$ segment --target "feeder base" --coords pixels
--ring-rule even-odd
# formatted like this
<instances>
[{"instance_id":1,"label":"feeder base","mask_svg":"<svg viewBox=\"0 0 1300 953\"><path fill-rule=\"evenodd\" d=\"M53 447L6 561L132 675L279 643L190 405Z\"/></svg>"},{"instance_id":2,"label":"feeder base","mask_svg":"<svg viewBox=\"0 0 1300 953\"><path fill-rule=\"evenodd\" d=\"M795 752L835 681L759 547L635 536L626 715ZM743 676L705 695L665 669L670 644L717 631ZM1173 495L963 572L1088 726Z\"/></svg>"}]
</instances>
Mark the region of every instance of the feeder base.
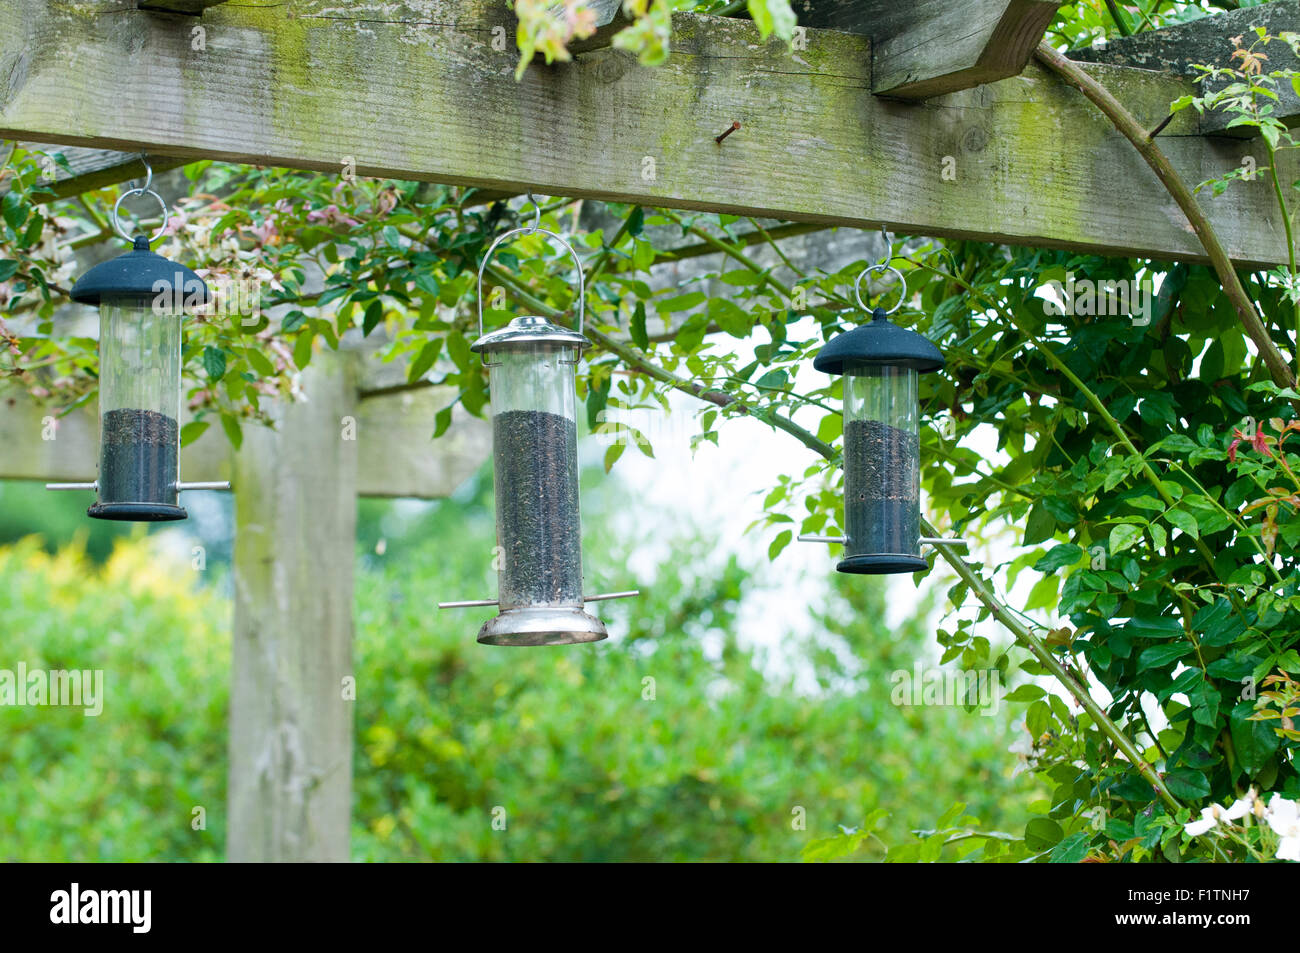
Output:
<instances>
[{"instance_id":1,"label":"feeder base","mask_svg":"<svg viewBox=\"0 0 1300 953\"><path fill-rule=\"evenodd\" d=\"M608 637L604 623L578 608L561 606L511 609L505 610L482 626L477 641L483 644L505 646L537 646L575 644L599 641Z\"/></svg>"},{"instance_id":2,"label":"feeder base","mask_svg":"<svg viewBox=\"0 0 1300 953\"><path fill-rule=\"evenodd\" d=\"M187 512L183 507L163 504L141 503L95 503L88 508L87 515L92 518L115 521L150 522L159 522L184 520L188 518Z\"/></svg>"},{"instance_id":3,"label":"feeder base","mask_svg":"<svg viewBox=\"0 0 1300 953\"><path fill-rule=\"evenodd\" d=\"M920 557L906 554L861 554L848 557L839 562L836 568L838 572L853 574L885 574L912 573L929 569L926 560Z\"/></svg>"}]
</instances>

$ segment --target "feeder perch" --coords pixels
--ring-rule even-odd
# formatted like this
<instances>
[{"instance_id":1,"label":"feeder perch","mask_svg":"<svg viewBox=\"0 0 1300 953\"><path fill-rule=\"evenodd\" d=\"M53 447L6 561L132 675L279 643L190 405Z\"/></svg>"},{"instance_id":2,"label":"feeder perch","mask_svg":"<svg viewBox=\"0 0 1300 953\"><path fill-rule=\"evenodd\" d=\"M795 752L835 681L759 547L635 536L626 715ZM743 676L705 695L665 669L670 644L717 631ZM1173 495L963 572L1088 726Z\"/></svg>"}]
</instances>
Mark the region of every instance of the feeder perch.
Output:
<instances>
[{"instance_id":1,"label":"feeder perch","mask_svg":"<svg viewBox=\"0 0 1300 953\"><path fill-rule=\"evenodd\" d=\"M510 646L556 645L600 641L608 636L604 623L584 611L585 602L638 595L634 592L583 596L576 416L575 366L588 341L581 332L585 300L580 259L562 238L535 226L504 233L489 249L478 274L480 338L471 346L489 369L497 539L502 561L498 599L440 604L440 609L498 605L500 613L480 628L479 643ZM567 329L538 316L517 317L500 330L482 334L482 278L494 250L512 235L536 232L550 236L566 249L579 265L578 330Z\"/></svg>"},{"instance_id":2,"label":"feeder perch","mask_svg":"<svg viewBox=\"0 0 1300 953\"><path fill-rule=\"evenodd\" d=\"M150 240L141 234L133 239L122 228L117 209L130 194L151 194L162 206L164 221L154 239L166 229L167 208L160 196L149 188L152 170L144 186L122 194L112 213L117 232L134 244L131 251L92 268L76 282L70 295L74 301L100 308L100 447L99 476L95 482L47 484L49 490L92 490L98 499L88 510L89 517L108 520L149 522L183 520L188 515L179 502L179 492L189 489L229 489L229 483L181 483L179 472L179 418L181 398L181 325L185 307L205 304L211 299L208 287L193 271L150 251Z\"/></svg>"},{"instance_id":3,"label":"feeder perch","mask_svg":"<svg viewBox=\"0 0 1300 953\"><path fill-rule=\"evenodd\" d=\"M873 309L871 322L832 338L813 360L815 369L844 377L844 537L800 536L801 541L844 544L845 556L836 566L839 572L861 574L911 573L928 568L920 553L921 545L964 545L964 541L920 537L918 374L941 370L945 360L935 345L921 335L894 324L887 318L903 304L901 300L892 310ZM903 274L886 265L874 265L861 272L854 290L859 304L866 311L860 292L862 279L874 271L892 271L903 284Z\"/></svg>"}]
</instances>

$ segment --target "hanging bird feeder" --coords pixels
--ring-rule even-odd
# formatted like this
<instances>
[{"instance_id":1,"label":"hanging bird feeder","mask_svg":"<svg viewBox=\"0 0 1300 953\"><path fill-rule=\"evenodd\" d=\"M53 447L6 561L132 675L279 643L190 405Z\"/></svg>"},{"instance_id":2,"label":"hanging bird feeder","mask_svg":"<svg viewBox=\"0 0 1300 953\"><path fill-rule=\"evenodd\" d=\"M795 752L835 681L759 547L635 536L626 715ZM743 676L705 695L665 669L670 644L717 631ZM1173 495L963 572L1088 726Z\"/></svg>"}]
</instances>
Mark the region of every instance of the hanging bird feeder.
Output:
<instances>
[{"instance_id":1,"label":"hanging bird feeder","mask_svg":"<svg viewBox=\"0 0 1300 953\"><path fill-rule=\"evenodd\" d=\"M577 442L575 368L582 350L590 344L582 333L585 293L581 262L567 241L535 225L502 234L490 247L478 272L479 339L471 346L489 369L497 538L501 560L498 600L440 603L440 609L498 605L500 613L480 628L479 643L512 646L558 645L598 641L608 637L604 623L583 610L586 602L638 595L636 591L584 597L583 586ZM482 287L483 273L495 249L515 234L545 234L563 246L576 261L579 286L576 331L535 316L518 317L499 330L483 334Z\"/></svg>"},{"instance_id":2,"label":"hanging bird feeder","mask_svg":"<svg viewBox=\"0 0 1300 953\"><path fill-rule=\"evenodd\" d=\"M928 568L919 551L922 545L964 545L964 541L920 537L918 375L939 370L945 365L941 352L926 337L893 324L888 317L901 307L902 299L889 311L867 308L861 296L861 282L869 273L891 271L905 289L903 274L887 264L867 267L856 280L855 295L860 307L873 315L870 322L833 338L818 352L813 368L844 377L844 537L800 536L800 541L836 543L845 546L845 557L836 565L839 572L861 574L911 573Z\"/></svg>"},{"instance_id":3,"label":"hanging bird feeder","mask_svg":"<svg viewBox=\"0 0 1300 953\"><path fill-rule=\"evenodd\" d=\"M188 517L178 498L183 489L229 489L229 483L181 483L179 477L179 417L181 397L181 324L185 307L201 306L211 301L208 287L193 271L150 251L151 239L124 231L118 212L123 200L132 195L151 195L162 208L163 222L152 241L166 230L168 214L165 202L150 186L153 171L145 161L148 177L143 186L122 193L111 214L116 231L134 246L131 251L94 267L77 281L70 294L74 301L100 308L100 455L98 480L88 483L47 484L47 490L95 490L98 499L87 511L96 519L148 522L182 520Z\"/></svg>"}]
</instances>

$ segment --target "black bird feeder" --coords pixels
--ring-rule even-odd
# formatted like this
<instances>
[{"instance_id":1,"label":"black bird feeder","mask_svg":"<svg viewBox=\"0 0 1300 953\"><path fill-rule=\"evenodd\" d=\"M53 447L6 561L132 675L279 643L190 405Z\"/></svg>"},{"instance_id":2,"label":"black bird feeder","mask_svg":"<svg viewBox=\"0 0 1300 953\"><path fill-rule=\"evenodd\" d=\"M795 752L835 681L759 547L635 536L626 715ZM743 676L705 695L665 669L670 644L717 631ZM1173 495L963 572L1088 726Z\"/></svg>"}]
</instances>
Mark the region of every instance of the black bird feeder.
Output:
<instances>
[{"instance_id":1,"label":"black bird feeder","mask_svg":"<svg viewBox=\"0 0 1300 953\"><path fill-rule=\"evenodd\" d=\"M839 572L859 574L911 573L928 568L920 553L920 545L964 545L963 541L920 537L918 374L941 370L945 362L940 350L924 336L896 325L887 318L903 304L901 299L891 311L875 308L870 322L831 339L814 358L814 369L844 377L844 537L800 536L801 541L842 543L846 554L836 567ZM861 280L874 271L894 272L903 288L903 274L888 265L873 265L862 272L855 287L856 299L864 311L869 310L861 298Z\"/></svg>"},{"instance_id":2,"label":"black bird feeder","mask_svg":"<svg viewBox=\"0 0 1300 953\"><path fill-rule=\"evenodd\" d=\"M478 282L480 338L471 346L489 368L497 535L500 559L498 600L440 603L440 608L499 606L500 613L480 627L479 643L508 646L560 645L598 641L608 637L604 623L584 611L585 602L634 596L637 592L584 596L577 449L575 367L588 341L582 332L585 297L581 260L563 238L539 227L535 225L506 232L493 243L480 266ZM564 247L576 261L579 285L577 330L561 327L541 317L524 316L491 333L483 334L482 274L496 248L513 235L544 233Z\"/></svg>"},{"instance_id":3,"label":"black bird feeder","mask_svg":"<svg viewBox=\"0 0 1300 953\"><path fill-rule=\"evenodd\" d=\"M47 490L96 490L98 500L88 508L89 517L108 520L146 522L184 520L188 513L179 503L179 491L190 489L229 489L229 483L181 483L179 477L179 418L181 398L181 325L185 307L202 306L212 300L207 286L196 273L151 251L149 238L124 232L117 212L123 200L132 195L151 195L162 207L164 222L154 237L155 241L167 226L167 205L149 186L153 175L146 161L148 178L143 186L123 193L112 211L116 231L133 244L132 251L93 267L76 282L70 294L74 301L100 308L100 455L98 480L90 483L47 484Z\"/></svg>"}]
</instances>

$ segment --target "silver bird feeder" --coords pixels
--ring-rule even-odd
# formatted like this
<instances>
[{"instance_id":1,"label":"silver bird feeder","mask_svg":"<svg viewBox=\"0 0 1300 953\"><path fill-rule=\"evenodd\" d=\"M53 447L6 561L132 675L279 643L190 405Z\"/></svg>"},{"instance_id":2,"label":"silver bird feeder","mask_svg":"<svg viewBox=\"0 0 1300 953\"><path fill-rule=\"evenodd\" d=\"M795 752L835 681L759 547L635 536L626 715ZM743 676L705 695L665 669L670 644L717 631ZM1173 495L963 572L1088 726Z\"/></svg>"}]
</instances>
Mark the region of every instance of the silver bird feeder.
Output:
<instances>
[{"instance_id":1,"label":"silver bird feeder","mask_svg":"<svg viewBox=\"0 0 1300 953\"><path fill-rule=\"evenodd\" d=\"M502 234L490 247L478 272L479 339L471 346L489 369L497 539L501 561L498 599L440 604L440 609L498 605L500 613L481 627L478 643L507 646L561 645L600 641L607 637L606 625L583 610L586 602L638 595L636 591L584 597L577 444L575 368L582 351L590 343L582 333L585 293L581 261L567 241L535 225ZM520 316L499 330L483 334L482 279L495 248L516 234L543 233L561 244L576 261L579 286L577 331L535 316Z\"/></svg>"},{"instance_id":2,"label":"silver bird feeder","mask_svg":"<svg viewBox=\"0 0 1300 953\"><path fill-rule=\"evenodd\" d=\"M918 374L940 370L945 362L940 350L924 336L891 323L887 317L901 307L902 299L891 311L875 308L870 322L833 338L818 353L813 367L832 375L844 375L844 537L800 536L800 541L842 544L846 555L837 565L837 572L858 574L912 573L928 568L920 551L922 544L964 546L965 540L920 537ZM894 272L903 288L904 276L896 269L884 264L868 267L858 277L854 292L860 308L868 310L861 296L861 280L874 271Z\"/></svg>"},{"instance_id":3,"label":"silver bird feeder","mask_svg":"<svg viewBox=\"0 0 1300 953\"><path fill-rule=\"evenodd\" d=\"M95 491L98 499L86 511L91 518L120 521L153 522L187 519L187 511L178 503L181 490L229 489L229 483L181 483L179 471L179 422L181 400L182 324L185 306L202 305L211 301L209 287L193 271L151 252L149 237L130 235L122 226L118 211L123 200L132 195L151 195L162 208L163 222L153 239L164 234L169 216L164 200L150 188L153 173L146 160L148 176L143 186L123 192L111 214L116 231L133 245L131 251L94 267L77 281L70 294L74 301L100 308L100 455L98 479L89 483L47 483L47 490Z\"/></svg>"}]
</instances>

